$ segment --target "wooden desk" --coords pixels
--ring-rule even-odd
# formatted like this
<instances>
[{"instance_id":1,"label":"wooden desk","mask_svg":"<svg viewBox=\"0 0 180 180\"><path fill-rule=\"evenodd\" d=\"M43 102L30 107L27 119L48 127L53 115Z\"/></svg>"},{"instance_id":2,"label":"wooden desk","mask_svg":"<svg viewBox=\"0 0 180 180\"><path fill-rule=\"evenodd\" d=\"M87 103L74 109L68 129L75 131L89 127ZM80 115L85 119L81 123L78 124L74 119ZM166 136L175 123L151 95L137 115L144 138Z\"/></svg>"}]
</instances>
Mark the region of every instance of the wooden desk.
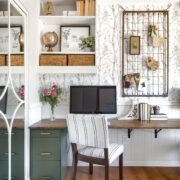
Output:
<instances>
[{"instance_id":1,"label":"wooden desk","mask_svg":"<svg viewBox=\"0 0 180 180\"><path fill-rule=\"evenodd\" d=\"M130 138L132 130L135 129L154 129L155 137L156 139L158 134L162 129L180 129L180 120L178 119L170 119L166 121L154 121L144 122L137 120L123 120L111 119L110 118L108 127L112 129L127 129L128 131L128 138ZM66 120L64 119L58 119L54 121L51 121L47 119L44 119L34 124L29 128L34 129L62 129L67 128Z\"/></svg>"},{"instance_id":2,"label":"wooden desk","mask_svg":"<svg viewBox=\"0 0 180 180\"><path fill-rule=\"evenodd\" d=\"M128 129L128 138L130 138L132 130L135 129L154 129L155 138L157 138L158 133L163 129L180 129L180 120L176 119L171 119L164 121L147 121L131 120L122 120L112 119L114 120L110 120L109 128L116 129Z\"/></svg>"},{"instance_id":3,"label":"wooden desk","mask_svg":"<svg viewBox=\"0 0 180 180\"><path fill-rule=\"evenodd\" d=\"M24 120L22 119L16 119L14 120L13 129L24 129ZM0 129L6 129L7 128L6 125L5 121L1 119L0 120Z\"/></svg>"}]
</instances>

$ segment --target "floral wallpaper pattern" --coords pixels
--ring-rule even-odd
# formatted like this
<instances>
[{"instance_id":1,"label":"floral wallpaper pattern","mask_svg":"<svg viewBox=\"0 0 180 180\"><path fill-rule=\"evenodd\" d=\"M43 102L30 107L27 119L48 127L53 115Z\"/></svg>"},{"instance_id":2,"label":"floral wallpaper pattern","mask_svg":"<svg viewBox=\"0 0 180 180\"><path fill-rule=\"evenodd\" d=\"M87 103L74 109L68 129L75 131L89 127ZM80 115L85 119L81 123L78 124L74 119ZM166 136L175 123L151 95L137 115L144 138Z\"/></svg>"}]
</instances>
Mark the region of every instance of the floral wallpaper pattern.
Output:
<instances>
[{"instance_id":1,"label":"floral wallpaper pattern","mask_svg":"<svg viewBox=\"0 0 180 180\"><path fill-rule=\"evenodd\" d=\"M120 5L111 5L105 6L97 5L97 19L96 42L96 63L98 68L97 73L93 75L83 74L65 74L47 75L49 74L40 75L39 78L40 84L48 84L53 82L57 83L61 86L63 91L62 98L62 103L68 103L69 99L69 87L72 85L117 85L117 101L119 105L123 99L124 100L126 99L121 97L121 86L122 82L121 75L121 50L121 34L122 34L121 30L122 24L121 20L122 18L121 14L123 9ZM180 3L177 3L170 7L170 44L169 75L169 97L163 99L171 101L180 101L180 82L178 77L180 77L180 63L179 59L180 55L180 48L179 44L180 40L180 10ZM157 9L164 9L168 8L168 4L162 7L157 6L131 6L123 7L124 9L128 10ZM23 77L17 75L14 79L17 86L23 82ZM4 75L0 75L0 85L4 84Z\"/></svg>"}]
</instances>

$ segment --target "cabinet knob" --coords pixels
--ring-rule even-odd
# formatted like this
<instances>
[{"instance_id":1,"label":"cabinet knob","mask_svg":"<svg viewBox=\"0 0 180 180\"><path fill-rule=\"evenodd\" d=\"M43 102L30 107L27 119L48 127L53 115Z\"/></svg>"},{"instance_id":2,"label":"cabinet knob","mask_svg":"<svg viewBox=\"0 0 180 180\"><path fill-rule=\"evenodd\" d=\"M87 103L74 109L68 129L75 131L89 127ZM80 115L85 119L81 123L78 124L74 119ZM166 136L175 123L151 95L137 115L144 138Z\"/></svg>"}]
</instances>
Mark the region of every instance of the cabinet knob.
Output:
<instances>
[{"instance_id":1,"label":"cabinet knob","mask_svg":"<svg viewBox=\"0 0 180 180\"><path fill-rule=\"evenodd\" d=\"M49 152L41 152L40 155L43 156L51 156L53 154Z\"/></svg>"}]
</instances>

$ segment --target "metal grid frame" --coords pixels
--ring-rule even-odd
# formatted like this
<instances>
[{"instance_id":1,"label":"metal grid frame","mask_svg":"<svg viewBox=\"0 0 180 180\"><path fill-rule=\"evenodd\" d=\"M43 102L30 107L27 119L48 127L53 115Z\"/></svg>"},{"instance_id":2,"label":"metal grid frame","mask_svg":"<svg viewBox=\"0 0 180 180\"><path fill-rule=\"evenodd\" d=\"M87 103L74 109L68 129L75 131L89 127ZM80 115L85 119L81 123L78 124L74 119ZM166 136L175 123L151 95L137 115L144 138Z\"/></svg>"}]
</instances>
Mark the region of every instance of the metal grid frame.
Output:
<instances>
[{"instance_id":1,"label":"metal grid frame","mask_svg":"<svg viewBox=\"0 0 180 180\"><path fill-rule=\"evenodd\" d=\"M129 96L152 97L164 97L168 96L168 87L169 85L168 80L169 74L168 70L169 66L169 14L168 10L162 10L158 11L152 10L154 11L123 11L123 17L122 24L123 22L122 37L122 95L125 97ZM141 73L141 78L147 80L147 92L140 92L134 87L129 89L125 88L124 83L124 76L128 74L132 74L135 73ZM158 25L157 35L162 37L164 39L162 47L155 47L149 46L148 41L148 25ZM140 55L129 55L129 42L130 36L140 36L141 45L140 46ZM160 65L159 69L155 71L150 70L147 68L146 59L150 56L158 60Z\"/></svg>"}]
</instances>

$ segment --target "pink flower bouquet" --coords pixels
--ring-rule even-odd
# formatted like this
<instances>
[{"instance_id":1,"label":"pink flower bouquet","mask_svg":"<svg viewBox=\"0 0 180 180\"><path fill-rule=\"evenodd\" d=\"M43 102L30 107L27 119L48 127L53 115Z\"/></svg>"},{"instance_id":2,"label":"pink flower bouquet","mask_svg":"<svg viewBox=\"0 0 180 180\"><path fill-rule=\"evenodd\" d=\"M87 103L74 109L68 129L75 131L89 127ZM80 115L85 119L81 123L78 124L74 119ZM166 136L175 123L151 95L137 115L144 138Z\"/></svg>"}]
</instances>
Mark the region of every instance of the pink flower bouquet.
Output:
<instances>
[{"instance_id":1,"label":"pink flower bouquet","mask_svg":"<svg viewBox=\"0 0 180 180\"><path fill-rule=\"evenodd\" d=\"M53 116L54 114L55 106L57 106L60 102L60 100L61 88L57 86L59 85L54 84L51 86L50 86L42 88L40 93L41 99L42 102L47 103L51 106L51 110Z\"/></svg>"}]
</instances>

